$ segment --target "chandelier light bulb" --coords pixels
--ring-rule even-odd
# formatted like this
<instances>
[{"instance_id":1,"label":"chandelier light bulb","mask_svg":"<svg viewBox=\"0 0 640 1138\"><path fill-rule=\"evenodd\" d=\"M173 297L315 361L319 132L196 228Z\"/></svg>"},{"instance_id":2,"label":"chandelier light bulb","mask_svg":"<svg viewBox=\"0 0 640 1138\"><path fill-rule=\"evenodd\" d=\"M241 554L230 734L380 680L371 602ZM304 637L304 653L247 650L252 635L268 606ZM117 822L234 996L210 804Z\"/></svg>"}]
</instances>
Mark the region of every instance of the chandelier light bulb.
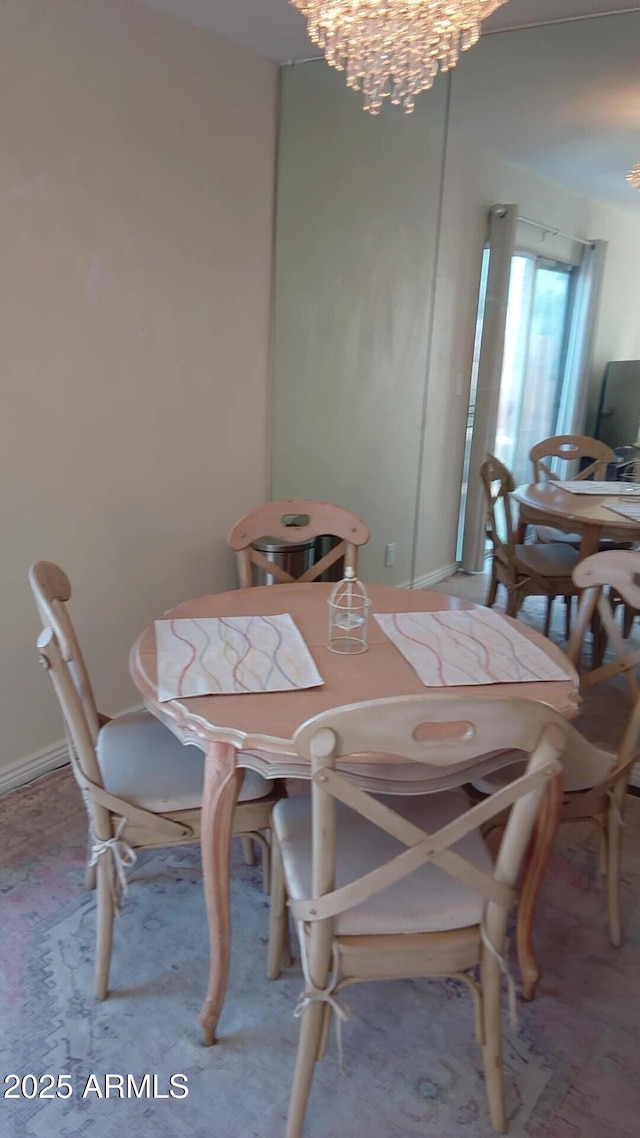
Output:
<instances>
[{"instance_id":1,"label":"chandelier light bulb","mask_svg":"<svg viewBox=\"0 0 640 1138\"><path fill-rule=\"evenodd\" d=\"M508 0L289 0L306 17L309 38L322 49L329 65L346 73L347 86L363 92L365 110L378 115L385 98L408 113L413 112L415 95L431 87L438 72L450 70L458 61L460 52L471 48L480 38L480 23Z\"/></svg>"},{"instance_id":2,"label":"chandelier light bulb","mask_svg":"<svg viewBox=\"0 0 640 1138\"><path fill-rule=\"evenodd\" d=\"M627 182L634 188L640 190L640 163L636 163L631 169L626 176Z\"/></svg>"}]
</instances>

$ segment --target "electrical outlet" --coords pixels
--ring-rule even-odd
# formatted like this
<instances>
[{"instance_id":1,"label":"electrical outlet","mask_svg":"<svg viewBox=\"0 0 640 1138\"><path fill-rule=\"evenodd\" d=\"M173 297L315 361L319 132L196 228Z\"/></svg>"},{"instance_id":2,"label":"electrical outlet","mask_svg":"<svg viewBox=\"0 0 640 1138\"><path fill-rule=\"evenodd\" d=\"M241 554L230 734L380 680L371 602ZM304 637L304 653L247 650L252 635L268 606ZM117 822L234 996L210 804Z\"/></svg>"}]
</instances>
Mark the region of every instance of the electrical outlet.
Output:
<instances>
[{"instance_id":1,"label":"electrical outlet","mask_svg":"<svg viewBox=\"0 0 640 1138\"><path fill-rule=\"evenodd\" d=\"M393 542L386 545L385 550L385 567L390 567L395 564L396 556L396 543Z\"/></svg>"}]
</instances>

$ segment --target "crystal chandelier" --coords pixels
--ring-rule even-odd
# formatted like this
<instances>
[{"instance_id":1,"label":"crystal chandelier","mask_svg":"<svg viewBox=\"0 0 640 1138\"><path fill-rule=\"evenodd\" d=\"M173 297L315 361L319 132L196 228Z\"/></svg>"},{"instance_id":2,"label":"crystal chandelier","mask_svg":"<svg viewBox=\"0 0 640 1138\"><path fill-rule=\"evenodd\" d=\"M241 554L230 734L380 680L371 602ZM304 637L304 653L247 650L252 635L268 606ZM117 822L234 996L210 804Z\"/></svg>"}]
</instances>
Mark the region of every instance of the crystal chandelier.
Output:
<instances>
[{"instance_id":1,"label":"crystal chandelier","mask_svg":"<svg viewBox=\"0 0 640 1138\"><path fill-rule=\"evenodd\" d=\"M627 182L634 188L640 190L640 163L636 163L631 169L626 176Z\"/></svg>"},{"instance_id":2,"label":"crystal chandelier","mask_svg":"<svg viewBox=\"0 0 640 1138\"><path fill-rule=\"evenodd\" d=\"M439 70L447 71L456 65L460 53L474 45L479 39L481 22L508 0L289 0L306 18L310 39L322 49L330 66L345 71L348 87L364 91L364 110L378 114L385 97L408 113L413 111L415 95L431 87Z\"/></svg>"}]
</instances>

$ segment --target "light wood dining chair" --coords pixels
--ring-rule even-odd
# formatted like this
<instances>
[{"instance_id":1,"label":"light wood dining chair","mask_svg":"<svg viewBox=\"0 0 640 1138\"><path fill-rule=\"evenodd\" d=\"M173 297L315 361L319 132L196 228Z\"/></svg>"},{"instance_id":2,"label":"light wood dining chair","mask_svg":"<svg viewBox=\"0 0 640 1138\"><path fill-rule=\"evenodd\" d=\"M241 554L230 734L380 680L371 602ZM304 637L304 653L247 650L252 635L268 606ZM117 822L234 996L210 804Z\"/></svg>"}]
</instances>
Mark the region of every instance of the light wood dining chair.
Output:
<instances>
[{"instance_id":1,"label":"light wood dining chair","mask_svg":"<svg viewBox=\"0 0 640 1138\"><path fill-rule=\"evenodd\" d=\"M297 752L312 764L312 799L283 800L274 808L270 948L270 975L278 975L282 950L286 897L298 930L305 986L298 1007L301 1029L285 1138L300 1138L315 1062L324 1053L331 1014L344 1015L339 994L350 984L366 980L453 976L467 983L475 1002L476 1032L483 1049L487 1095L492 1125L500 1134L506 1130L503 1086L500 996L508 915L516 896L518 875L545 788L563 771L559 759L571 728L556 711L543 704L516 700L462 699L432 694L376 700L328 711L303 724L293 737ZM405 762L422 764L439 792L411 797L374 797L355 785L355 774L344 774L344 759L364 753L398 756ZM530 758L519 781L473 808L460 786L487 753L504 746L521 748ZM495 864L480 833L481 825L512 806ZM468 972L480 964L480 985Z\"/></svg>"},{"instance_id":2,"label":"light wood dining chair","mask_svg":"<svg viewBox=\"0 0 640 1138\"><path fill-rule=\"evenodd\" d=\"M38 642L39 658L51 677L63 713L72 769L81 791L89 819L89 851L86 882L88 889L97 884L97 923L95 995L99 1000L107 996L111 953L113 920L126 879L126 871L139 849L199 842L205 755L196 746L184 746L156 719L144 710L108 717L98 712L86 667L67 606L72 591L67 576L58 566L46 561L33 564L28 576L44 627ZM270 875L270 848L262 832L270 828L272 807L278 797L269 783L253 772L238 770L239 798L234 818L233 835L250 837L261 845L265 854L264 873Z\"/></svg>"},{"instance_id":3,"label":"light wood dining chair","mask_svg":"<svg viewBox=\"0 0 640 1138\"><path fill-rule=\"evenodd\" d=\"M587 821L596 827L601 843L601 855L606 878L606 892L609 936L612 944L618 946L621 942L620 897L620 861L624 806L632 766L640 757L640 691L634 669L640 665L640 651L632 649L624 640L615 618L610 592L613 587L626 604L640 609L640 553L633 550L610 550L596 553L580 562L574 571L574 582L582 591L576 620L566 654L579 672L581 691L586 693L593 685L619 675L626 675L633 701L628 720L624 729L617 754L593 746L583 740L583 749L574 763L565 763L564 793L559 823ZM592 669L580 670L585 638L597 612L615 657ZM473 788L484 794L494 793L523 771L522 764L515 764L473 781Z\"/></svg>"},{"instance_id":4,"label":"light wood dining chair","mask_svg":"<svg viewBox=\"0 0 640 1138\"><path fill-rule=\"evenodd\" d=\"M370 530L359 517L343 507L320 501L305 499L289 499L272 501L245 514L232 528L228 536L228 543L235 552L240 588L252 587L256 582L256 570L261 570L274 579L274 583L313 582L344 558L343 569L352 568L357 573L359 548L369 542ZM316 561L297 578L280 566L267 559L262 551L253 548L253 543L268 538L295 544L326 536L338 540L320 560ZM250 865L254 855L251 841L247 838L243 843L245 862Z\"/></svg>"},{"instance_id":5,"label":"light wood dining chair","mask_svg":"<svg viewBox=\"0 0 640 1138\"><path fill-rule=\"evenodd\" d=\"M531 447L530 456L533 465L534 481L560 480L569 477L574 480L596 479L605 480L607 465L615 460L614 450L602 441L588 436L574 434L550 436ZM547 460L555 459L569 465L585 459L589 461L587 466L580 470L570 467L569 472L559 473Z\"/></svg>"},{"instance_id":6,"label":"light wood dining chair","mask_svg":"<svg viewBox=\"0 0 640 1138\"><path fill-rule=\"evenodd\" d=\"M569 478L576 481L594 479L603 481L606 477L607 466L615 459L614 451L602 441L588 436L570 434L549 437L534 445L530 452L535 482L556 481ZM579 549L582 535L558 529L557 520L550 518L548 522L535 526L536 541L546 543L564 542ZM578 461L587 460L587 465L581 469L576 469ZM611 547L611 540L604 538L603 542L606 547ZM554 459L557 466L552 465Z\"/></svg>"},{"instance_id":7,"label":"light wood dining chair","mask_svg":"<svg viewBox=\"0 0 640 1138\"><path fill-rule=\"evenodd\" d=\"M489 608L495 603L498 586L503 585L507 591L507 615L516 616L526 596L543 596L547 598L544 634L548 636L549 632L553 600L557 596L563 596L567 602L578 592L571 575L578 561L578 552L565 543L543 544L517 544L515 539L516 527L512 507L511 495L515 488L515 482L509 470L494 455L489 455L481 467L480 474L487 502L487 533L492 545L492 562L490 586L486 603ZM570 603L566 605L566 636L570 634Z\"/></svg>"},{"instance_id":8,"label":"light wood dining chair","mask_svg":"<svg viewBox=\"0 0 640 1138\"><path fill-rule=\"evenodd\" d=\"M227 542L235 552L240 584L243 589L254 584L254 567L267 573L279 583L290 583L295 580L307 582L316 580L340 559L344 557L344 568L352 568L357 572L359 548L369 542L370 530L359 517L345 508L329 503L305 499L291 499L270 502L247 513L232 527ZM340 540L325 555L296 578L279 565L267 559L262 552L252 547L254 543L268 537L295 544L323 536L329 536ZM292 519L297 520L295 525L291 524Z\"/></svg>"},{"instance_id":9,"label":"light wood dining chair","mask_svg":"<svg viewBox=\"0 0 640 1138\"><path fill-rule=\"evenodd\" d=\"M640 609L640 551L632 549L600 551L580 561L573 572L574 582L582 591L578 615L566 653L578 669L581 662L586 635L593 626L595 616L614 657L581 674L581 691L618 674L625 674L633 699L637 698L640 692L634 669L640 665L640 650L631 648L623 633L628 633L627 614L636 614ZM622 632L616 618L616 610L622 605L625 610Z\"/></svg>"}]
</instances>

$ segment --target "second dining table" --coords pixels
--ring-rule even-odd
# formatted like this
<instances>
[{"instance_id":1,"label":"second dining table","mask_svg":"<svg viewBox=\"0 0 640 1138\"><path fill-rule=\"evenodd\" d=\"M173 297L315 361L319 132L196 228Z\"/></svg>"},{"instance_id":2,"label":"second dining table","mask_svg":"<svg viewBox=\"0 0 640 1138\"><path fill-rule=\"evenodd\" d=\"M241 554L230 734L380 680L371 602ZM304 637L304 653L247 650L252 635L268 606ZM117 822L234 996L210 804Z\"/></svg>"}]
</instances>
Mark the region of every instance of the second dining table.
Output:
<instances>
[{"instance_id":1,"label":"second dining table","mask_svg":"<svg viewBox=\"0 0 640 1138\"><path fill-rule=\"evenodd\" d=\"M289 614L308 648L322 681L318 686L295 690L210 694L168 699L158 688L158 656L155 624L150 625L132 646L129 669L149 711L163 722L184 744L197 744L206 755L201 839L204 887L210 938L209 985L200 1018L207 1046L216 1042L217 1027L225 997L230 955L230 852L233 816L243 768L254 769L267 778L310 778L310 766L296 754L292 739L297 728L309 718L336 706L378 698L417 694L427 690L420 677L375 620L375 614L476 612L484 615L487 610L445 593L376 585L367 588L371 600L368 649L359 655L337 654L327 648L329 583L266 585L187 600L162 616L163 621L222 619ZM537 646L554 667L552 679L447 686L450 695L543 700L567 718L574 717L578 708L578 675L561 650L535 630L497 614L490 614ZM518 953L526 995L532 995L541 973L531 946L531 927L533 908L555 836L561 801L561 787L552 785L541 813L518 909ZM406 767L385 764L384 781L386 793L417 793L421 787L407 779ZM363 785L373 786L378 766L354 768Z\"/></svg>"},{"instance_id":2,"label":"second dining table","mask_svg":"<svg viewBox=\"0 0 640 1138\"><path fill-rule=\"evenodd\" d=\"M640 486L622 482L600 483L586 481L568 483L549 481L520 486L512 493L519 506L519 526L517 538L518 543L524 542L527 526L551 525L568 533L577 532L580 536L579 560L598 551L601 537L606 536L622 543L640 541Z\"/></svg>"}]
</instances>

